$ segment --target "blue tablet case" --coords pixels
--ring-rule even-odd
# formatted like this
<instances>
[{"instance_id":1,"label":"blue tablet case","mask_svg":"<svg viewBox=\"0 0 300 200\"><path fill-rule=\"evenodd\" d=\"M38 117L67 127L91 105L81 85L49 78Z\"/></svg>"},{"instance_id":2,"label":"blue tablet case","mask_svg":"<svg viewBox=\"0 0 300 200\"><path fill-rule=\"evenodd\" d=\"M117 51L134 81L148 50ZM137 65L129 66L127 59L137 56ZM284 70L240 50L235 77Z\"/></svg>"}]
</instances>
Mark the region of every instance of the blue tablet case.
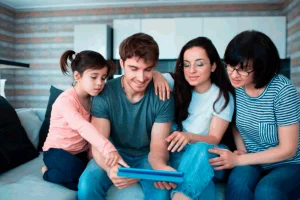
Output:
<instances>
[{"instance_id":1,"label":"blue tablet case","mask_svg":"<svg viewBox=\"0 0 300 200\"><path fill-rule=\"evenodd\" d=\"M145 180L161 181L170 182L179 183L183 182L184 173L183 172L179 172L160 170L152 170L135 168L131 168L119 167L119 172L118 170L117 176L130 178L147 179Z\"/></svg>"}]
</instances>

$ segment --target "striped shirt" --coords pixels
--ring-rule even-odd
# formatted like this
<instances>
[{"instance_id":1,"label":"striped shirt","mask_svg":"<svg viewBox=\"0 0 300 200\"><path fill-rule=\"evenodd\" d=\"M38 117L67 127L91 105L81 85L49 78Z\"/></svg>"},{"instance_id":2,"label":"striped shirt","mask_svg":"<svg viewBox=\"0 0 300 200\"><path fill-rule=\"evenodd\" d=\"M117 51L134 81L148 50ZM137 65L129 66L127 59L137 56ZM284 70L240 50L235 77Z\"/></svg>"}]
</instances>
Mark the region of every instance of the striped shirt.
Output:
<instances>
[{"instance_id":1,"label":"striped shirt","mask_svg":"<svg viewBox=\"0 0 300 200\"><path fill-rule=\"evenodd\" d=\"M244 141L248 153L253 153L260 152L279 145L278 132L278 126L287 126L300 122L300 99L294 86L287 78L281 75L276 75L270 82L260 96L256 97L252 97L248 96L243 88L236 88L236 125ZM296 155L291 159L275 163L262 165L263 168L268 169L284 164L300 164L300 142L298 144L298 149ZM299 141L300 141L300 128L298 129Z\"/></svg>"}]
</instances>

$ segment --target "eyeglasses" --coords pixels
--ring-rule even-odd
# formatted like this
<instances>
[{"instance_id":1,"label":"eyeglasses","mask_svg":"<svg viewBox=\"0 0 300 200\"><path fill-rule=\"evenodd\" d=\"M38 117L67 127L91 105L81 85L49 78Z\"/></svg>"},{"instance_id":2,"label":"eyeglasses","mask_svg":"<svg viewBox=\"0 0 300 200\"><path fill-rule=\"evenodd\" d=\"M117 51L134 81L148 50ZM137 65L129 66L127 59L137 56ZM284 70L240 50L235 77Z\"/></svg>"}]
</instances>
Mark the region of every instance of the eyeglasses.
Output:
<instances>
[{"instance_id":1,"label":"eyeglasses","mask_svg":"<svg viewBox=\"0 0 300 200\"><path fill-rule=\"evenodd\" d=\"M230 73L230 74L234 72L235 69L237 73L242 76L247 77L255 70L253 69L249 71L246 71L242 69L241 68L237 69L227 64L225 64L225 68L227 69L228 73Z\"/></svg>"},{"instance_id":2,"label":"eyeglasses","mask_svg":"<svg viewBox=\"0 0 300 200\"><path fill-rule=\"evenodd\" d=\"M209 62L205 62L201 60L198 60L194 62L194 65L193 65L196 70L198 70L204 66L206 64L210 64ZM191 63L189 62L185 61L181 64L183 67L183 69L187 69L191 67Z\"/></svg>"}]
</instances>

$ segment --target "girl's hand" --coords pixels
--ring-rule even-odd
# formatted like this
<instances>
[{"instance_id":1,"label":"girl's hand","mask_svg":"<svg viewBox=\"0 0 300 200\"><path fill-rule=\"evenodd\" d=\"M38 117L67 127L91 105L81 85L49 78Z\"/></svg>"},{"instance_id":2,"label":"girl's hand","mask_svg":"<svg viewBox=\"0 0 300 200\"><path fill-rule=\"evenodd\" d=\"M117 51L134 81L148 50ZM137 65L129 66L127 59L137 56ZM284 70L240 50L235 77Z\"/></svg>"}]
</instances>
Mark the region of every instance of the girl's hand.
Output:
<instances>
[{"instance_id":1,"label":"girl's hand","mask_svg":"<svg viewBox=\"0 0 300 200\"><path fill-rule=\"evenodd\" d=\"M207 150L211 153L214 153L219 155L219 157L213 158L209 160L210 164L213 166L218 166L213 169L217 170L229 169L233 168L238 165L238 156L237 154L230 151L226 149L215 148Z\"/></svg>"},{"instance_id":2,"label":"girl's hand","mask_svg":"<svg viewBox=\"0 0 300 200\"><path fill-rule=\"evenodd\" d=\"M130 167L127 164L122 158L118 152L119 151L113 151L106 154L105 159L105 163L110 167L114 166L118 164L119 164L125 167Z\"/></svg>"},{"instance_id":3,"label":"girl's hand","mask_svg":"<svg viewBox=\"0 0 300 200\"><path fill-rule=\"evenodd\" d=\"M183 149L185 145L189 143L191 140L191 134L186 132L182 132L176 131L166 138L166 140L169 144L170 143L168 147L168 150L172 152L175 152L177 150L179 152Z\"/></svg>"},{"instance_id":4,"label":"girl's hand","mask_svg":"<svg viewBox=\"0 0 300 200\"><path fill-rule=\"evenodd\" d=\"M164 101L166 99L166 95L168 99L170 98L170 94L171 90L169 85L167 81L163 75L159 72L155 71L154 70L153 79L155 90L155 94L158 95L159 93L159 98Z\"/></svg>"}]
</instances>

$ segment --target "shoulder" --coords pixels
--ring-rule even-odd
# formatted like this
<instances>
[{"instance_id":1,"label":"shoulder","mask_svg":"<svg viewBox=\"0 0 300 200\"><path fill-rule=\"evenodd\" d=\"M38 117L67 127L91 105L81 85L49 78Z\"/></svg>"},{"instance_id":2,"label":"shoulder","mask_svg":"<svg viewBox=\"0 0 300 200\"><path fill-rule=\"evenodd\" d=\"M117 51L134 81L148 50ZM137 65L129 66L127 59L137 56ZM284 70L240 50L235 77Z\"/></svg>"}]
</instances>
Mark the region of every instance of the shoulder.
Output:
<instances>
[{"instance_id":1,"label":"shoulder","mask_svg":"<svg viewBox=\"0 0 300 200\"><path fill-rule=\"evenodd\" d=\"M119 90L120 87L121 89L121 77L120 77L107 81L103 91L101 92L106 94L111 92L113 91L115 92Z\"/></svg>"},{"instance_id":2,"label":"shoulder","mask_svg":"<svg viewBox=\"0 0 300 200\"><path fill-rule=\"evenodd\" d=\"M209 98L211 98L211 100L215 101L218 97L220 90L220 89L217 85L216 86L213 82L212 85L209 91ZM225 99L223 95L219 98L223 100L224 99Z\"/></svg>"},{"instance_id":3,"label":"shoulder","mask_svg":"<svg viewBox=\"0 0 300 200\"><path fill-rule=\"evenodd\" d=\"M289 93L297 93L296 87L293 84L289 79L282 75L276 75L270 82L268 86L268 91L274 93L274 95L278 96L279 97L283 95L285 95Z\"/></svg>"},{"instance_id":4,"label":"shoulder","mask_svg":"<svg viewBox=\"0 0 300 200\"><path fill-rule=\"evenodd\" d=\"M73 87L71 88L70 88L61 93L56 100L54 104L60 102L77 102L77 98L76 93Z\"/></svg>"},{"instance_id":5,"label":"shoulder","mask_svg":"<svg viewBox=\"0 0 300 200\"><path fill-rule=\"evenodd\" d=\"M161 100L160 101L159 95L157 95L155 94L155 90L153 81L151 81L147 87L147 89L146 96L147 94L148 98L151 98L156 105L163 105L173 103L174 100L173 95L170 95L170 99L166 99L165 101Z\"/></svg>"},{"instance_id":6,"label":"shoulder","mask_svg":"<svg viewBox=\"0 0 300 200\"><path fill-rule=\"evenodd\" d=\"M284 76L279 74L279 75L274 76L272 80L270 81L269 86L272 86L278 88L279 90L287 86L288 85L293 85L291 81L287 78Z\"/></svg>"},{"instance_id":7,"label":"shoulder","mask_svg":"<svg viewBox=\"0 0 300 200\"><path fill-rule=\"evenodd\" d=\"M76 107L76 109L79 105L79 103L77 99L77 95L75 91L72 87L61 93L55 101L53 105L53 109L60 109L65 108L66 104L68 106Z\"/></svg>"},{"instance_id":8,"label":"shoulder","mask_svg":"<svg viewBox=\"0 0 300 200\"><path fill-rule=\"evenodd\" d=\"M121 86L120 84L121 77L118 77L118 78L107 81L105 86L101 93L100 92L97 96L93 97L93 102L94 100L96 101L101 99L105 99L110 98L113 94L117 94L120 90Z\"/></svg>"},{"instance_id":9,"label":"shoulder","mask_svg":"<svg viewBox=\"0 0 300 200\"><path fill-rule=\"evenodd\" d=\"M228 104L227 104L226 108L231 109L233 110L234 108L234 97L232 93L228 92L229 96ZM214 84L212 86L213 88L213 92L211 96L216 100L219 94L220 90L220 88ZM222 107L225 102L226 101L224 95L221 95L220 100L216 103L222 105Z\"/></svg>"}]
</instances>

